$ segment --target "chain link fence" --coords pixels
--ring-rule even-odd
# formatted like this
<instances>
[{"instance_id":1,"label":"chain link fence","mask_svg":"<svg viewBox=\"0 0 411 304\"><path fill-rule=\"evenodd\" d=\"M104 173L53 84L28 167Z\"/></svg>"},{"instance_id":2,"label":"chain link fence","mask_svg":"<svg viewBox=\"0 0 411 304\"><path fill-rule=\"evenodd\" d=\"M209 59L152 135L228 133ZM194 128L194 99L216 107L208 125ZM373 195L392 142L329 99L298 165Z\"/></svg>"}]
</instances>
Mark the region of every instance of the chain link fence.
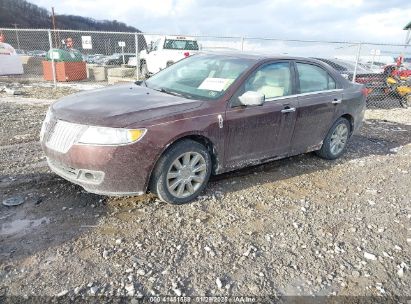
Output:
<instances>
[{"instance_id":1,"label":"chain link fence","mask_svg":"<svg viewBox=\"0 0 411 304\"><path fill-rule=\"evenodd\" d=\"M267 38L240 37L192 36L139 33L58 30L10 29L0 29L4 42L14 48L16 56L7 56L8 64L0 63L0 83L26 83L53 86L73 86L90 88L124 82L140 80L180 59L199 51L238 51L296 56L311 57L324 61L333 67L349 80L364 84L368 92L367 102L369 107L383 107L387 108L405 106L407 101L411 105L411 49L407 49L405 45L359 43L324 41L283 40ZM185 46L177 48L182 51L177 57L164 51L174 47L175 41L183 38L187 41ZM164 63L153 67L150 62L154 60L159 61L160 56ZM0 60L7 58L1 54L8 51L0 48ZM404 60L399 66L396 61L399 56ZM20 64L20 69L14 66Z\"/></svg>"}]
</instances>

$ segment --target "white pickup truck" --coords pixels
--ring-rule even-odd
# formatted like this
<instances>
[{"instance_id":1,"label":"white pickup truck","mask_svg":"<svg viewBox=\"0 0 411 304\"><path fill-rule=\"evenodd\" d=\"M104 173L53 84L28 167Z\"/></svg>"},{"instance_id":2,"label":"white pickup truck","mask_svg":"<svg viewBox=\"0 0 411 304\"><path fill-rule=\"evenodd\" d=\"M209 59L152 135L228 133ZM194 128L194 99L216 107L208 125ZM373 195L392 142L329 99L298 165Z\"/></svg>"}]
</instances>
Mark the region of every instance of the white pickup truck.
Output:
<instances>
[{"instance_id":1,"label":"white pickup truck","mask_svg":"<svg viewBox=\"0 0 411 304\"><path fill-rule=\"evenodd\" d=\"M184 58L190 56L199 51L199 46L196 40L188 37L180 36L165 36L151 43L146 50L142 50L139 55L140 63L140 70L143 77L145 77L155 73ZM137 66L137 61L136 57L131 57L128 62L128 66Z\"/></svg>"}]
</instances>

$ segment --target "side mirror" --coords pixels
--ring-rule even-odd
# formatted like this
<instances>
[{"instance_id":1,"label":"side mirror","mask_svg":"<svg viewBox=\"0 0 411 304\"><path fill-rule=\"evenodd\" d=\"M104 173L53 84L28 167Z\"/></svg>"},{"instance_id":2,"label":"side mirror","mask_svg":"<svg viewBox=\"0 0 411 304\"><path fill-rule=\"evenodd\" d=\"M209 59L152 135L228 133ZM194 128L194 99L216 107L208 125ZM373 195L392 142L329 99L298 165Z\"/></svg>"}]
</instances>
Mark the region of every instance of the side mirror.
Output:
<instances>
[{"instance_id":1,"label":"side mirror","mask_svg":"<svg viewBox=\"0 0 411 304\"><path fill-rule=\"evenodd\" d=\"M258 106L264 104L265 100L265 95L258 92L252 91L247 91L242 95L238 97L240 101L241 104L247 106Z\"/></svg>"},{"instance_id":2,"label":"side mirror","mask_svg":"<svg viewBox=\"0 0 411 304\"><path fill-rule=\"evenodd\" d=\"M152 40L147 46L146 50L147 54L152 51L154 43Z\"/></svg>"}]
</instances>

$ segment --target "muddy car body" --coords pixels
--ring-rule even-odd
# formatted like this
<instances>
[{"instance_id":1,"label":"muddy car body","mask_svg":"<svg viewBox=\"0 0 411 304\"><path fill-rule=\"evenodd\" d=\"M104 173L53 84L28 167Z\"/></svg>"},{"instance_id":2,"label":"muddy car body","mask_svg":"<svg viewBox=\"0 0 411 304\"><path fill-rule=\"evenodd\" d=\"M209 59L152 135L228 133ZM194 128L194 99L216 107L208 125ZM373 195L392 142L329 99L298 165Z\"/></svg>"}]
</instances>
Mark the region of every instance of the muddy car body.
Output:
<instances>
[{"instance_id":1,"label":"muddy car body","mask_svg":"<svg viewBox=\"0 0 411 304\"><path fill-rule=\"evenodd\" d=\"M199 54L188 58L160 72L145 82L115 86L76 94L62 99L51 105L42 129L41 141L51 169L64 178L80 185L90 192L109 195L139 195L151 190L166 202L183 203L192 200L204 189L210 174L217 174L272 160L317 150L321 156L331 159L340 156L350 135L361 125L365 108L365 98L361 85L352 84L327 65L314 59L236 54ZM105 142L107 137L114 138L112 129L118 137L135 139L114 143L94 141L93 134ZM334 145L339 144L340 150L333 154L330 150L333 135ZM168 82L173 77L180 79L171 87L161 87ZM344 133L344 138L336 140L337 132ZM204 61L208 63L203 71L198 68ZM219 67L218 74L213 70L212 77L208 70ZM187 65L197 70L186 70ZM178 191L172 190L172 186L178 187ZM316 82L315 77L322 78Z\"/></svg>"}]
</instances>

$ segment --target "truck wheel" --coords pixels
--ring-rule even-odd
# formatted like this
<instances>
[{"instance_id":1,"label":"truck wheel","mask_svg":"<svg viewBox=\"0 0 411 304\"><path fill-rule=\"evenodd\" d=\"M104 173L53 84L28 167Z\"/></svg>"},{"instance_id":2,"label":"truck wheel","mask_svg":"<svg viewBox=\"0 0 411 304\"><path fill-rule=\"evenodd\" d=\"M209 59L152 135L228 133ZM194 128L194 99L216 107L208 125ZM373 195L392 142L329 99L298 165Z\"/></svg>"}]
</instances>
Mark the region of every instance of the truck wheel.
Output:
<instances>
[{"instance_id":1,"label":"truck wheel","mask_svg":"<svg viewBox=\"0 0 411 304\"><path fill-rule=\"evenodd\" d=\"M169 61L166 63L166 67L168 67L174 64L174 62L173 61Z\"/></svg>"},{"instance_id":2,"label":"truck wheel","mask_svg":"<svg viewBox=\"0 0 411 304\"><path fill-rule=\"evenodd\" d=\"M207 149L201 144L192 140L184 140L177 143L164 153L158 162L153 172L150 184L150 191L158 196L161 201L173 204L183 204L193 200L203 191L206 186L210 176L212 167L212 163L210 155Z\"/></svg>"}]
</instances>

